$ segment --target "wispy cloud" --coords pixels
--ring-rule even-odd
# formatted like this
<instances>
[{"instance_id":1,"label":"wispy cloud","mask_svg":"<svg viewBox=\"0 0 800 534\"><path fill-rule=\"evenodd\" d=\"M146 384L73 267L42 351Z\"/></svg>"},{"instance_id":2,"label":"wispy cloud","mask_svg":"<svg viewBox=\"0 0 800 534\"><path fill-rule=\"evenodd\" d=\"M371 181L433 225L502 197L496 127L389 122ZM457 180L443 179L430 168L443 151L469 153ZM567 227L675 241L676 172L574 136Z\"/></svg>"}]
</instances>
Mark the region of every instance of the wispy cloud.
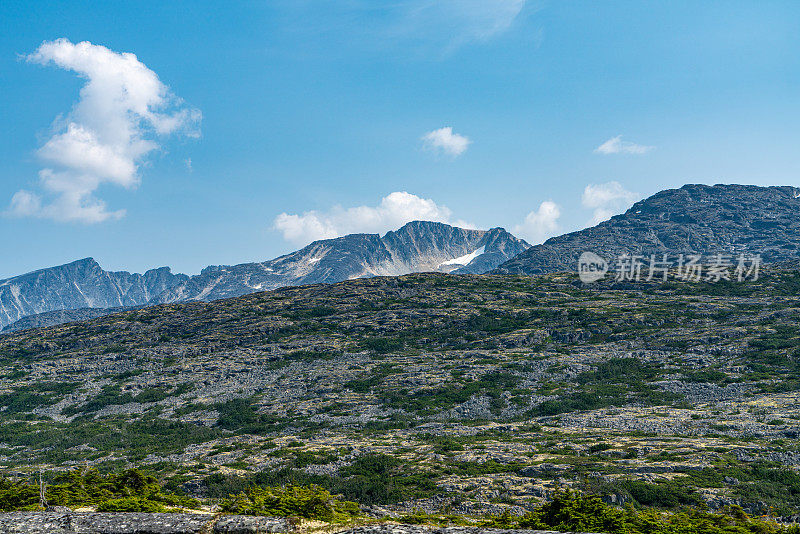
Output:
<instances>
[{"instance_id":1,"label":"wispy cloud","mask_svg":"<svg viewBox=\"0 0 800 534\"><path fill-rule=\"evenodd\" d=\"M626 190L619 182L613 181L609 182L600 184L590 184L585 187L582 197L582 205L587 208L594 210L590 224L594 225L608 219L613 215L627 208L641 196L637 193Z\"/></svg>"},{"instance_id":2,"label":"wispy cloud","mask_svg":"<svg viewBox=\"0 0 800 534\"><path fill-rule=\"evenodd\" d=\"M562 214L559 206L554 202L549 200L541 203L537 210L530 212L522 223L513 227L512 232L516 235L523 238L531 244L539 244L543 242L548 238L557 234L559 230L559 225L558 220Z\"/></svg>"},{"instance_id":3,"label":"wispy cloud","mask_svg":"<svg viewBox=\"0 0 800 534\"><path fill-rule=\"evenodd\" d=\"M272 227L282 233L285 240L298 244L306 244L317 239L329 239L352 233L383 233L397 228L408 222L419 220L441 222L469 228L474 227L467 222L452 219L452 213L450 209L430 199L425 199L407 192L394 192L381 199L377 206L359 206L346 208L335 206L324 212L314 210L305 212L301 215L282 213L275 218Z\"/></svg>"},{"instance_id":4,"label":"wispy cloud","mask_svg":"<svg viewBox=\"0 0 800 534\"><path fill-rule=\"evenodd\" d=\"M373 0L340 0L336 2L323 2L303 0L273 0L272 4L278 4L288 15L293 32L306 34L309 38L305 45L311 50L321 45L329 55L332 42L338 51L356 48L377 51L383 56L388 52L436 60L441 59L467 45L485 43L501 36L512 29L526 6L526 0L393 0L389 2L377 2Z\"/></svg>"},{"instance_id":5,"label":"wispy cloud","mask_svg":"<svg viewBox=\"0 0 800 534\"><path fill-rule=\"evenodd\" d=\"M199 136L200 111L187 106L170 92L154 72L141 63L134 54L115 52L103 46L85 42L75 44L65 39L43 43L34 53L25 57L29 62L55 66L74 72L86 81L72 110L64 117L59 116L53 123L51 137L37 150L37 156L47 166L39 171L39 184L44 194L25 190L18 191L12 198L7 214L87 223L96 223L124 216L125 210L108 211L104 201L94 194L104 183L130 189L140 184L138 168L147 156L160 148L159 139L179 132L191 136Z\"/></svg>"},{"instance_id":6,"label":"wispy cloud","mask_svg":"<svg viewBox=\"0 0 800 534\"><path fill-rule=\"evenodd\" d=\"M466 151L471 141L468 137L454 133L452 127L444 127L429 132L422 136L423 145L426 149L454 157L460 156Z\"/></svg>"},{"instance_id":7,"label":"wispy cloud","mask_svg":"<svg viewBox=\"0 0 800 534\"><path fill-rule=\"evenodd\" d=\"M609 139L596 148L594 152L598 154L608 155L615 154L644 154L654 149L654 146L643 145L627 141L623 141L621 135Z\"/></svg>"},{"instance_id":8,"label":"wispy cloud","mask_svg":"<svg viewBox=\"0 0 800 534\"><path fill-rule=\"evenodd\" d=\"M397 31L407 37L420 38L441 42L449 51L471 42L486 41L507 31L525 6L527 0L407 0L397 3L399 14Z\"/></svg>"}]
</instances>

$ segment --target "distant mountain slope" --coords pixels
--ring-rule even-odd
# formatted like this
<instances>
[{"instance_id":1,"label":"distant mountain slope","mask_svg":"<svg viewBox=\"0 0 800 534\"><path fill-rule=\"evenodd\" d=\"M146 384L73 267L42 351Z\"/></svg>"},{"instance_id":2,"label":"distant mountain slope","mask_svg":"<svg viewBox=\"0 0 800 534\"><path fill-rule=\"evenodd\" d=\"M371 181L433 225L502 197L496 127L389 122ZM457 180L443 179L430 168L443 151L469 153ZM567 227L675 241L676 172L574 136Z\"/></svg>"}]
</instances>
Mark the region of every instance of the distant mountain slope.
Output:
<instances>
[{"instance_id":1,"label":"distant mountain slope","mask_svg":"<svg viewBox=\"0 0 800 534\"><path fill-rule=\"evenodd\" d=\"M187 275L175 275L166 267L150 270L143 274L133 274L126 272L111 272L103 270L93 258L87 258L59 266L40 270L0 281L0 328L27 316L51 311L68 309L124 307L144 304L171 287L188 279Z\"/></svg>"},{"instance_id":2,"label":"distant mountain slope","mask_svg":"<svg viewBox=\"0 0 800 534\"><path fill-rule=\"evenodd\" d=\"M135 307L114 307L112 308L86 308L59 310L45 312L24 317L0 329L0 332L7 333L34 328L39 328L58 325L71 322L88 320L97 318L117 312L135 309Z\"/></svg>"},{"instance_id":3,"label":"distant mountain slope","mask_svg":"<svg viewBox=\"0 0 800 534\"><path fill-rule=\"evenodd\" d=\"M585 251L595 252L611 262L621 254L692 254L739 253L760 254L764 262L771 263L797 259L800 255L800 194L795 187L765 187L742 185L686 185L679 189L665 190L635 204L626 212L594 227L549 239L543 244L534 246L496 269L494 273L533 274L575 270L580 254Z\"/></svg>"},{"instance_id":4,"label":"distant mountain slope","mask_svg":"<svg viewBox=\"0 0 800 534\"><path fill-rule=\"evenodd\" d=\"M354 234L334 239L317 241L298 251L269 261L231 266L210 266L194 277L172 274L167 267L147 271L144 275L105 271L91 258L34 272L0 281L0 330L29 316L38 316L14 325L13 329L48 325L95 316L85 308L104 309L193 300L213 300L291 285L338 282L349 279L430 271L457 273L484 273L528 248L528 244L500 228L487 231L463 229L440 223L416 221L382 237L376 234ZM76 313L51 313L65 310L80 310Z\"/></svg>"},{"instance_id":5,"label":"distant mountain slope","mask_svg":"<svg viewBox=\"0 0 800 534\"><path fill-rule=\"evenodd\" d=\"M174 302L190 300L211 300L278 288L282 286L340 282L344 280L385 275L396 275L432 271L479 274L490 270L528 248L528 244L500 228L484 231L458 228L442 223L415 221L405 225L397 231L391 231L382 237L376 234L353 234L338 238L317 241L293 253L265 262L205 268L200 274L164 292L153 302Z\"/></svg>"}]
</instances>

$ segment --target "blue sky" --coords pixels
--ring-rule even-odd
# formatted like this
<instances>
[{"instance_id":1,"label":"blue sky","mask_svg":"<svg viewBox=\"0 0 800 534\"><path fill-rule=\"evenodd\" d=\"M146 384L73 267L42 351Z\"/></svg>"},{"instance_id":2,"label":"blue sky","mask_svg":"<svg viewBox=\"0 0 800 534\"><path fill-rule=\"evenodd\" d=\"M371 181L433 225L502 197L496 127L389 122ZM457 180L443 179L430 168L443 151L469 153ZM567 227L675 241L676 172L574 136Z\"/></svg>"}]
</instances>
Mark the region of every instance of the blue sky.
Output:
<instances>
[{"instance_id":1,"label":"blue sky","mask_svg":"<svg viewBox=\"0 0 800 534\"><path fill-rule=\"evenodd\" d=\"M264 260L295 249L311 239L357 231L382 232L416 216L484 228L502 226L534 241L591 224L658 190L693 183L800 184L800 5L796 2L680 2L468 0L173 2L27 2L6 0L0 4L0 144L0 238L6 252L0 259L0 278L91 255L106 268L139 271L166 264L181 272L194 273L205 265Z\"/></svg>"}]
</instances>

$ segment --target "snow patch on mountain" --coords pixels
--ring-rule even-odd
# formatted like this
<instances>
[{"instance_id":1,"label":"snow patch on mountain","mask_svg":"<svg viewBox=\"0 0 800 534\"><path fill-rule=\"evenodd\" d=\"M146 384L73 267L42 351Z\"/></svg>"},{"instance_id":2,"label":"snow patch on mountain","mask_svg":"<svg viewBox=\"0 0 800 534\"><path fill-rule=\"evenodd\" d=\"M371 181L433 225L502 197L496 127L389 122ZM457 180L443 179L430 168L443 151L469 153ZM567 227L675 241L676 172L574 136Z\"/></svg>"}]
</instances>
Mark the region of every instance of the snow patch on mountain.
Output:
<instances>
[{"instance_id":1,"label":"snow patch on mountain","mask_svg":"<svg viewBox=\"0 0 800 534\"><path fill-rule=\"evenodd\" d=\"M485 246L482 246L471 253L446 261L439 264L438 267L449 266L456 265L463 266L467 265L472 262L475 258L484 253L485 249Z\"/></svg>"}]
</instances>

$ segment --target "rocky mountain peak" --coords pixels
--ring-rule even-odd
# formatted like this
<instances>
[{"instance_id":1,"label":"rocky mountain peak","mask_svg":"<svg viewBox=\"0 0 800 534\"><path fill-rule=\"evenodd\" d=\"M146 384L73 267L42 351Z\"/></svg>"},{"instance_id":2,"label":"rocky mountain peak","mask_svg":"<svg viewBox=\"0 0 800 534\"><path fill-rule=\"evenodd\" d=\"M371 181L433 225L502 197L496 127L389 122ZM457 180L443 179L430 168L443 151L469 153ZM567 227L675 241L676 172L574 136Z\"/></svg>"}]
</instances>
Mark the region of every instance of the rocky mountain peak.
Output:
<instances>
[{"instance_id":1,"label":"rocky mountain peak","mask_svg":"<svg viewBox=\"0 0 800 534\"><path fill-rule=\"evenodd\" d=\"M529 247L527 243L499 228L486 231L459 228L439 222L414 221L384 235L372 234L351 234L336 238L316 241L297 251L266 262L244 264L226 267L225 272L205 271L159 296L157 302L172 302L184 300L210 300L277 288L282 286L327 283L374 276L388 276L430 271L460 273L484 273Z\"/></svg>"},{"instance_id":2,"label":"rocky mountain peak","mask_svg":"<svg viewBox=\"0 0 800 534\"><path fill-rule=\"evenodd\" d=\"M578 258L583 251L590 251L610 260L624 254L648 255L653 254L759 254L765 262L779 262L797 259L800 254L800 190L790 186L712 185L689 184L677 189L665 190L636 203L627 211L593 227L549 239L545 243L533 247L499 267L497 273L535 274L575 270Z\"/></svg>"},{"instance_id":3,"label":"rocky mountain peak","mask_svg":"<svg viewBox=\"0 0 800 534\"><path fill-rule=\"evenodd\" d=\"M299 250L268 261L235 265L217 265L206 267L197 276L175 275L168 266L149 270L143 274L104 271L94 259L88 258L0 282L0 328L29 316L41 316L27 321L22 325L45 324L92 315L91 309L108 309L166 302L178 302L190 300L212 300L293 285L331 283L351 279L385 275L400 275L414 272L435 271L462 273L483 273L528 248L528 244L501 229L487 231L458 228L442 223L426 221L414 221L382 236L375 234L353 234L314 242Z\"/></svg>"}]
</instances>

